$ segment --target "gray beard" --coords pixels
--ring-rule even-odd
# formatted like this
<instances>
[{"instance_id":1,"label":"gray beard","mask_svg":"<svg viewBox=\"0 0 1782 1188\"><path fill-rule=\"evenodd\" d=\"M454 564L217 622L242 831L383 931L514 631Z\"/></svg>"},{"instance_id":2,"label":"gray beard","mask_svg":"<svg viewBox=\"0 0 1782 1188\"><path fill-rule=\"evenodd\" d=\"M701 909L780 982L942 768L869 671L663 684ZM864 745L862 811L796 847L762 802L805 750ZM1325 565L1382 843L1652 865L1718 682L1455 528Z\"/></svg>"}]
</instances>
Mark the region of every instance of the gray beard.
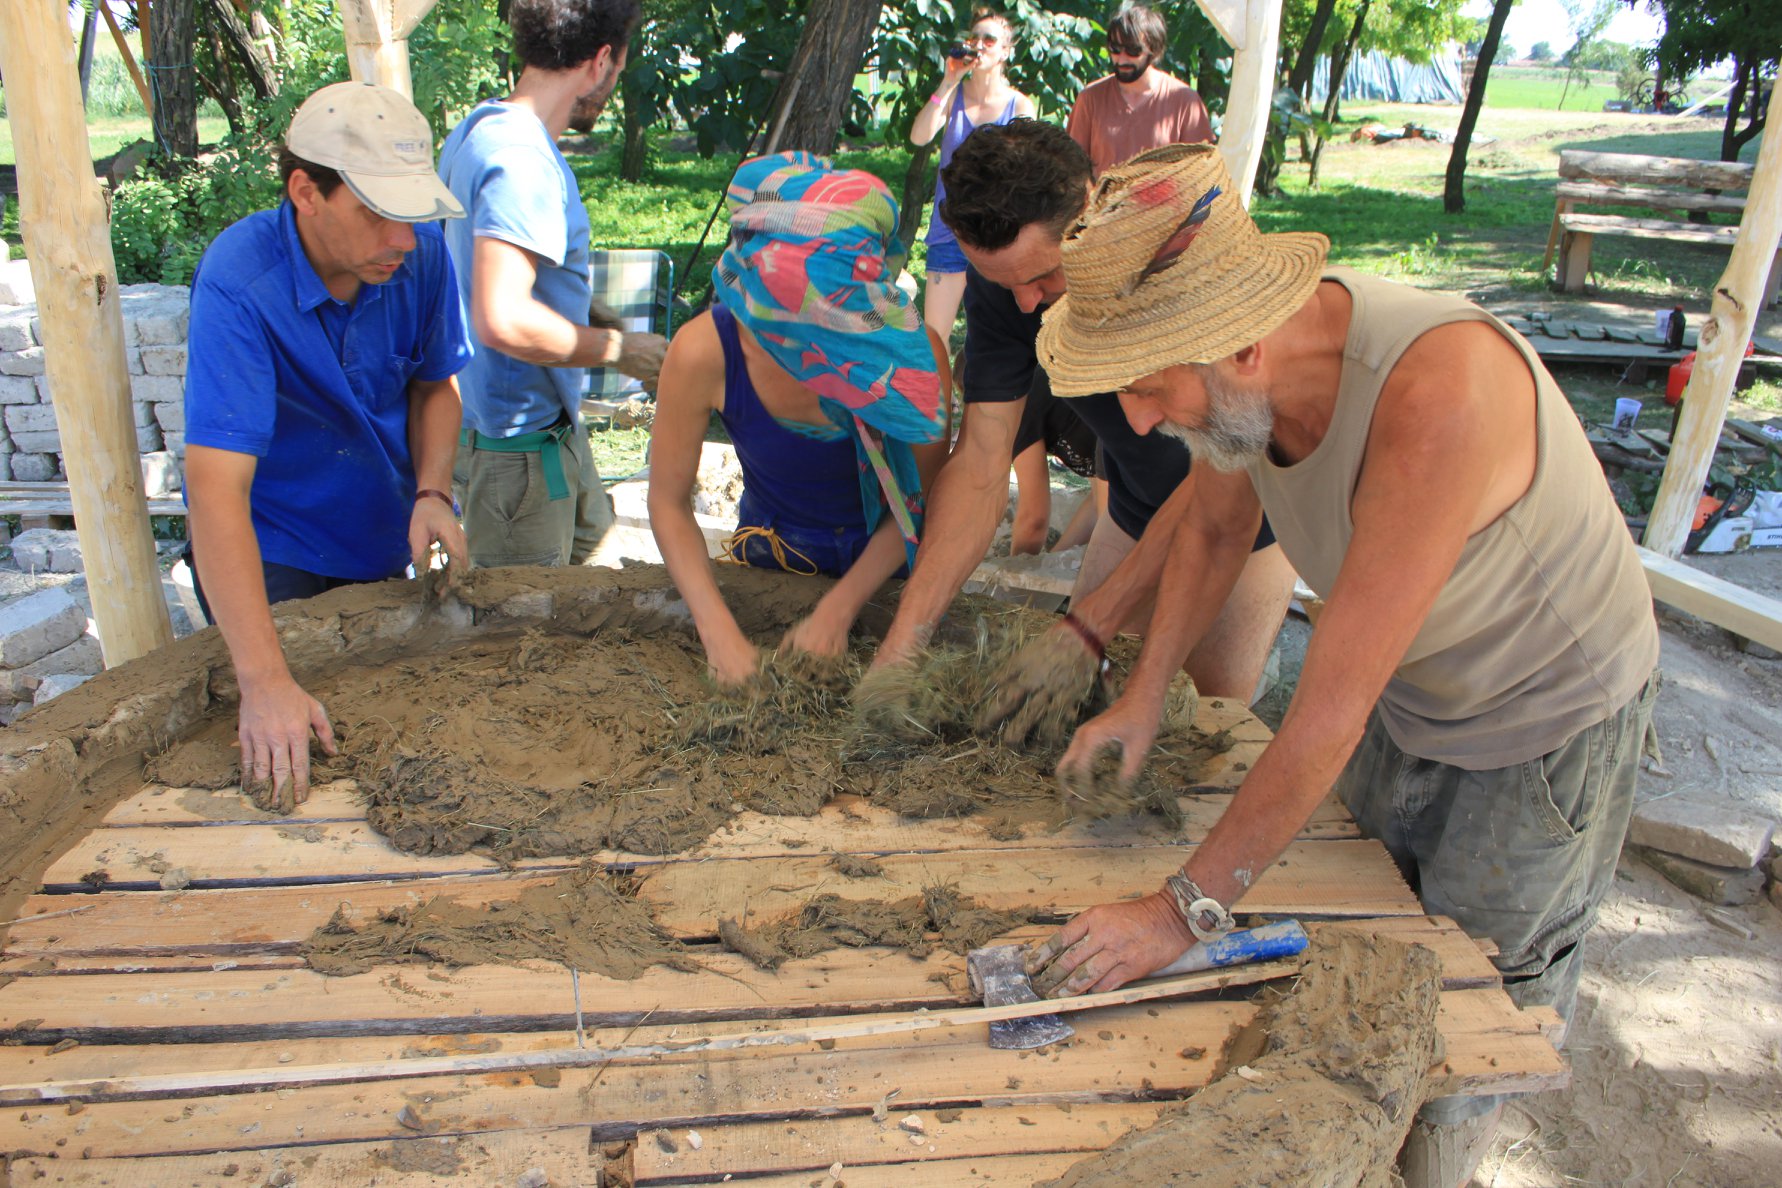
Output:
<instances>
[{"instance_id":1,"label":"gray beard","mask_svg":"<svg viewBox=\"0 0 1782 1188\"><path fill-rule=\"evenodd\" d=\"M1228 384L1209 370L1203 377L1209 400L1209 411L1202 427L1193 428L1166 420L1158 425L1158 431L1186 444L1193 458L1224 472L1237 472L1265 458L1272 436L1274 418L1272 409L1262 394L1244 391Z\"/></svg>"}]
</instances>

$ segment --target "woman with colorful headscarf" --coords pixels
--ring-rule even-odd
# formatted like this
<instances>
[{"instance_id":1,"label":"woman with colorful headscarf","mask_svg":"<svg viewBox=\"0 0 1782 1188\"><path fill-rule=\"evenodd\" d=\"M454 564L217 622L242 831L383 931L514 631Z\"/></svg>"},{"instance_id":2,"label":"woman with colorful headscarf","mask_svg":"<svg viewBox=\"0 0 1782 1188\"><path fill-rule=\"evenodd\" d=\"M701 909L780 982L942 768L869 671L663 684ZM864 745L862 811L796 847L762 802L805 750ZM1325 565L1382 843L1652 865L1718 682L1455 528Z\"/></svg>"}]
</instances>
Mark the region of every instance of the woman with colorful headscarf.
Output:
<instances>
[{"instance_id":1,"label":"woman with colorful headscarf","mask_svg":"<svg viewBox=\"0 0 1782 1188\"><path fill-rule=\"evenodd\" d=\"M662 368L650 455L649 516L660 551L693 617L715 679L722 685L747 681L757 671L757 651L724 603L691 505L701 447L712 413L718 413L736 449L744 479L737 529L719 560L839 579L805 619L790 630L780 645L821 655L841 655L852 623L874 591L913 559L921 521L923 480L945 459L940 398L948 383L946 355L895 283L897 204L879 179L805 153L783 153L743 163L728 189L732 240L713 271L715 304L676 333Z\"/></svg>"}]
</instances>

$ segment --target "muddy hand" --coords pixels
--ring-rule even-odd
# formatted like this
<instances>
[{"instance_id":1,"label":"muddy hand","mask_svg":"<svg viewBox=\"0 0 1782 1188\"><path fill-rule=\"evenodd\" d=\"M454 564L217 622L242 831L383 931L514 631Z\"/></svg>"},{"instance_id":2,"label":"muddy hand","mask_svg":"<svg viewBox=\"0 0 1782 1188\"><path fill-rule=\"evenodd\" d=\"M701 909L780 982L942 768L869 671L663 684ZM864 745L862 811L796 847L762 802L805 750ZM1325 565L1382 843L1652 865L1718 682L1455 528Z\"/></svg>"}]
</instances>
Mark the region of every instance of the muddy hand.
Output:
<instances>
[{"instance_id":1,"label":"muddy hand","mask_svg":"<svg viewBox=\"0 0 1782 1188\"><path fill-rule=\"evenodd\" d=\"M1163 968L1196 942L1170 900L1161 892L1137 900L1097 906L1077 915L1055 934L1028 952L1024 960L1036 993L1050 998L1112 990Z\"/></svg>"},{"instance_id":2,"label":"muddy hand","mask_svg":"<svg viewBox=\"0 0 1782 1188\"><path fill-rule=\"evenodd\" d=\"M1055 627L1029 643L1006 662L990 680L991 696L975 721L975 728L983 734L1002 730L1007 742L1021 742L1032 736L1043 742L1062 742L1077 719L1081 705L1095 687L1101 663L1072 631Z\"/></svg>"},{"instance_id":3,"label":"muddy hand","mask_svg":"<svg viewBox=\"0 0 1782 1188\"><path fill-rule=\"evenodd\" d=\"M915 712L916 690L921 668L920 658L870 668L855 685L850 698L857 728L865 734L902 738L920 737L930 733Z\"/></svg>"},{"instance_id":4,"label":"muddy hand","mask_svg":"<svg viewBox=\"0 0 1782 1188\"><path fill-rule=\"evenodd\" d=\"M1079 727L1057 768L1056 779L1059 789L1066 797L1089 798L1095 787L1097 761L1111 750L1119 752L1120 760L1117 779L1122 788L1129 787L1138 776L1155 739L1158 723L1156 713L1134 703L1131 697L1121 697L1112 707Z\"/></svg>"},{"instance_id":5,"label":"muddy hand","mask_svg":"<svg viewBox=\"0 0 1782 1188\"><path fill-rule=\"evenodd\" d=\"M642 332L626 332L622 334L621 352L613 367L621 373L639 380L648 388L654 388L663 362L668 341L660 335Z\"/></svg>"}]
</instances>

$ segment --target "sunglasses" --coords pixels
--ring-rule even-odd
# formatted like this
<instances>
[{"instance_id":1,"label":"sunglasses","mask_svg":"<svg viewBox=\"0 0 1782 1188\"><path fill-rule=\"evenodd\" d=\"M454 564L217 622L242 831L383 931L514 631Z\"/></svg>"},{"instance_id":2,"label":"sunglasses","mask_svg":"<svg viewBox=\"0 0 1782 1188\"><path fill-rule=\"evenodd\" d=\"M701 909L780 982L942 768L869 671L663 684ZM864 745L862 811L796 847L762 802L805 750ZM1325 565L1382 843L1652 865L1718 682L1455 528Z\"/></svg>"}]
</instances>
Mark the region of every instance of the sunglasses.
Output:
<instances>
[{"instance_id":1,"label":"sunglasses","mask_svg":"<svg viewBox=\"0 0 1782 1188\"><path fill-rule=\"evenodd\" d=\"M987 44L994 44L999 39L995 33L973 33L965 34L961 39L964 43Z\"/></svg>"},{"instance_id":2,"label":"sunglasses","mask_svg":"<svg viewBox=\"0 0 1782 1188\"><path fill-rule=\"evenodd\" d=\"M1109 54L1136 58L1145 56L1147 51L1140 47L1128 46L1110 39L1106 47Z\"/></svg>"}]
</instances>

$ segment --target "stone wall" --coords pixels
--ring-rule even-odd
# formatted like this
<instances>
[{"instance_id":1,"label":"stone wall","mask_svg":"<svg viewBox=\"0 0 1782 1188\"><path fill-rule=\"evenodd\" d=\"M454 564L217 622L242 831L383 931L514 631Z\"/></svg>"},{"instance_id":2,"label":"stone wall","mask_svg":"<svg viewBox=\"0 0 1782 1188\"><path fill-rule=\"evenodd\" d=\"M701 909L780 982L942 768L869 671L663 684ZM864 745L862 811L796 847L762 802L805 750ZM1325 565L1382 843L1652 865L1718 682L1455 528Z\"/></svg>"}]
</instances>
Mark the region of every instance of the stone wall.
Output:
<instances>
[{"instance_id":1,"label":"stone wall","mask_svg":"<svg viewBox=\"0 0 1782 1188\"><path fill-rule=\"evenodd\" d=\"M148 284L123 287L120 294L135 427L140 454L168 451L183 461L184 447L183 391L189 311L187 287ZM66 478L62 448L52 402L36 305L0 306L0 480L45 481Z\"/></svg>"}]
</instances>

